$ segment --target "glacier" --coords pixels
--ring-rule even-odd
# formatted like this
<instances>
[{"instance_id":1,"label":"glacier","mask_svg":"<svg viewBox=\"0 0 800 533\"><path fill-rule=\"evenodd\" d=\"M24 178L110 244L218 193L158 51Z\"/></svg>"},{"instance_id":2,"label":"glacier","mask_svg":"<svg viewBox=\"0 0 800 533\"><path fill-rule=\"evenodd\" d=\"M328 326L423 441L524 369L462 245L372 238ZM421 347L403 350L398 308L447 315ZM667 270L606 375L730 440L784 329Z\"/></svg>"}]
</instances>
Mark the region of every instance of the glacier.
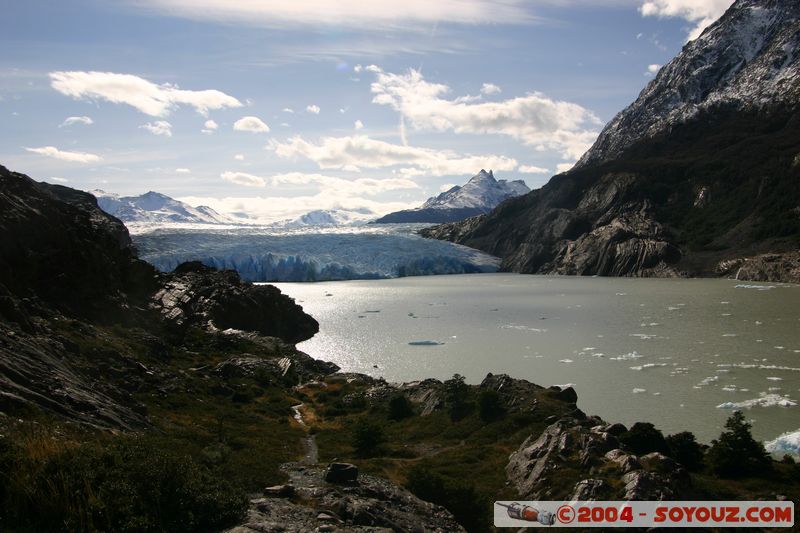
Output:
<instances>
[{"instance_id":1,"label":"glacier","mask_svg":"<svg viewBox=\"0 0 800 533\"><path fill-rule=\"evenodd\" d=\"M216 268L236 270L244 280L255 282L277 281L321 281L392 278L409 276L495 272L499 267L499 258L459 245L443 241L424 239L415 232L426 224L399 224L375 226L315 227L294 228L267 226L149 225L130 224L129 228L140 257L164 272L170 271L183 262L195 260Z\"/></svg>"}]
</instances>

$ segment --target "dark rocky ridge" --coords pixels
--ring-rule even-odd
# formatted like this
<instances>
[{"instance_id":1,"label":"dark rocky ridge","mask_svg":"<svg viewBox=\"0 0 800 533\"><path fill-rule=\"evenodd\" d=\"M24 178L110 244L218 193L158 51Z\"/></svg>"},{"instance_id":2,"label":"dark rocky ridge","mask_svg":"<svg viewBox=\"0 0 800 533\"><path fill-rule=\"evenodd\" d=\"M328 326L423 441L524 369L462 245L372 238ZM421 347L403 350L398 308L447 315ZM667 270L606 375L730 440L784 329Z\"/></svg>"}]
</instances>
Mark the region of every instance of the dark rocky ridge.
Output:
<instances>
[{"instance_id":1,"label":"dark rocky ridge","mask_svg":"<svg viewBox=\"0 0 800 533\"><path fill-rule=\"evenodd\" d=\"M147 425L143 407L131 395L146 385L157 386L159 376L140 362L143 355L119 345L97 326L118 324L130 328L149 352L162 353L169 350L168 340L184 334L190 326L217 329L246 330L292 343L312 337L318 330L317 322L274 287L243 284L235 272L217 272L198 265L186 265L174 274L159 274L148 264L137 259L124 224L99 210L94 196L68 188L43 184L0 166L0 360L0 406L4 411L30 406L94 427L129 428ZM301 360L305 357L284 342L283 348ZM83 346L108 344L109 348Z\"/></svg>"},{"instance_id":2,"label":"dark rocky ridge","mask_svg":"<svg viewBox=\"0 0 800 533\"><path fill-rule=\"evenodd\" d=\"M782 254L796 250L800 241L800 136L800 111L796 95L800 93L797 55L800 26L797 3L782 11L783 3L766 0L740 0L699 39L689 44L642 93L639 100L615 118L573 171L553 177L547 185L525 196L505 202L488 215L423 230L423 236L449 240L501 256L503 270L527 273L632 276L702 276L731 275L725 267L765 253ZM752 36L753 10L769 13L762 42ZM769 279L800 281L790 268L778 275L772 267ZM745 279L753 269L740 269L738 279ZM736 65L723 72L717 61Z\"/></svg>"}]
</instances>

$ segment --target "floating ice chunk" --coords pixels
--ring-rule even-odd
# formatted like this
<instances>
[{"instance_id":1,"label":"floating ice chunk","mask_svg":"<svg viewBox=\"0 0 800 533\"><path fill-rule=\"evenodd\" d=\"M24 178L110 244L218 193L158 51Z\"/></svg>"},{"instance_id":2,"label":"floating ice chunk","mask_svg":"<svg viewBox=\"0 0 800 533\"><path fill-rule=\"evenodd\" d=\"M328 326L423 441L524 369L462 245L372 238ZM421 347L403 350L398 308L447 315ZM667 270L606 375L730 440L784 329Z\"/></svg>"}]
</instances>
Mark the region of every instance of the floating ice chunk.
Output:
<instances>
[{"instance_id":1,"label":"floating ice chunk","mask_svg":"<svg viewBox=\"0 0 800 533\"><path fill-rule=\"evenodd\" d=\"M715 375L716 376L710 376L705 378L698 383L697 387L707 386L708 385L719 380L719 376Z\"/></svg>"},{"instance_id":2,"label":"floating ice chunk","mask_svg":"<svg viewBox=\"0 0 800 533\"><path fill-rule=\"evenodd\" d=\"M644 356L635 351L633 351L626 354L624 354L614 357L608 359L612 360L625 361L631 360L635 360L644 357Z\"/></svg>"},{"instance_id":3,"label":"floating ice chunk","mask_svg":"<svg viewBox=\"0 0 800 533\"><path fill-rule=\"evenodd\" d=\"M781 387L769 387L768 390L769 391L771 392L783 390L782 389Z\"/></svg>"},{"instance_id":4,"label":"floating ice chunk","mask_svg":"<svg viewBox=\"0 0 800 533\"><path fill-rule=\"evenodd\" d=\"M630 369L640 371L646 369L658 367L664 367L668 365L665 363L649 363L639 366L635 366L629 367Z\"/></svg>"},{"instance_id":5,"label":"floating ice chunk","mask_svg":"<svg viewBox=\"0 0 800 533\"><path fill-rule=\"evenodd\" d=\"M732 384L730 385L723 386L721 390L728 392L736 392L737 390L737 386Z\"/></svg>"},{"instance_id":6,"label":"floating ice chunk","mask_svg":"<svg viewBox=\"0 0 800 533\"><path fill-rule=\"evenodd\" d=\"M642 388L633 388L632 391L633 394L637 394L646 392L646 389Z\"/></svg>"},{"instance_id":7,"label":"floating ice chunk","mask_svg":"<svg viewBox=\"0 0 800 533\"><path fill-rule=\"evenodd\" d=\"M771 376L766 378L766 379L770 381L781 381L784 379L780 377Z\"/></svg>"},{"instance_id":8,"label":"floating ice chunk","mask_svg":"<svg viewBox=\"0 0 800 533\"><path fill-rule=\"evenodd\" d=\"M574 383L567 383L565 384L559 384L553 385L553 386L561 388L562 390L568 388L573 387L573 388L577 385Z\"/></svg>"},{"instance_id":9,"label":"floating ice chunk","mask_svg":"<svg viewBox=\"0 0 800 533\"><path fill-rule=\"evenodd\" d=\"M652 339L657 337L657 335L653 334L646 334L639 333L635 334L631 334L628 336L637 337L643 340L647 340Z\"/></svg>"},{"instance_id":10,"label":"floating ice chunk","mask_svg":"<svg viewBox=\"0 0 800 533\"><path fill-rule=\"evenodd\" d=\"M575 362L571 359L562 359L558 361L566 364L572 363Z\"/></svg>"},{"instance_id":11,"label":"floating ice chunk","mask_svg":"<svg viewBox=\"0 0 800 533\"><path fill-rule=\"evenodd\" d=\"M740 402L725 402L717 406L717 408L726 409L736 409L758 407L770 407L774 406L785 407L793 407L797 405L797 403L788 397L773 393L766 393L762 392L758 398L756 398Z\"/></svg>"},{"instance_id":12,"label":"floating ice chunk","mask_svg":"<svg viewBox=\"0 0 800 533\"><path fill-rule=\"evenodd\" d=\"M731 333L725 333L727 334L723 334L722 337L737 337L738 335L739 334Z\"/></svg>"},{"instance_id":13,"label":"floating ice chunk","mask_svg":"<svg viewBox=\"0 0 800 533\"><path fill-rule=\"evenodd\" d=\"M412 341L408 343L409 345L414 346L437 346L442 345L445 343L429 340L419 340L417 341Z\"/></svg>"},{"instance_id":14,"label":"floating ice chunk","mask_svg":"<svg viewBox=\"0 0 800 533\"><path fill-rule=\"evenodd\" d=\"M775 288L775 286L767 285L768 286L763 285L745 284L737 284L734 288L754 289L757 290L770 290Z\"/></svg>"},{"instance_id":15,"label":"floating ice chunk","mask_svg":"<svg viewBox=\"0 0 800 533\"><path fill-rule=\"evenodd\" d=\"M775 454L787 454L800 455L800 429L792 432L787 432L782 434L774 440L765 442L765 447L768 452Z\"/></svg>"}]
</instances>

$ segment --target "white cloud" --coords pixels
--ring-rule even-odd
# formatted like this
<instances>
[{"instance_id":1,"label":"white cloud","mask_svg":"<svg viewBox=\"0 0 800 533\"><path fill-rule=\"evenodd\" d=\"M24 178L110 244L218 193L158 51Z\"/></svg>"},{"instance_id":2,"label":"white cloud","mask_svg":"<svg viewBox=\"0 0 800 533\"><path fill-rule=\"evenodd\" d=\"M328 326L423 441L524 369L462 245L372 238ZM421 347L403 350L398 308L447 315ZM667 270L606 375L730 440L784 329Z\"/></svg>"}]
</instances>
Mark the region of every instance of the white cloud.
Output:
<instances>
[{"instance_id":1,"label":"white cloud","mask_svg":"<svg viewBox=\"0 0 800 533\"><path fill-rule=\"evenodd\" d=\"M157 121L150 123L150 122L143 125L139 126L139 128L144 129L155 135L170 137L172 136L172 126L169 122L165 121Z\"/></svg>"},{"instance_id":2,"label":"white cloud","mask_svg":"<svg viewBox=\"0 0 800 533\"><path fill-rule=\"evenodd\" d=\"M245 158L246 157L242 154L236 154L235 156L234 154L234 159L239 161L243 161Z\"/></svg>"},{"instance_id":3,"label":"white cloud","mask_svg":"<svg viewBox=\"0 0 800 533\"><path fill-rule=\"evenodd\" d=\"M541 167L530 165L522 165L517 169L519 173L536 174L546 174L550 172L549 169Z\"/></svg>"},{"instance_id":4,"label":"white cloud","mask_svg":"<svg viewBox=\"0 0 800 533\"><path fill-rule=\"evenodd\" d=\"M358 64L353 67L353 71L356 73L361 73L363 69L363 66L360 64Z\"/></svg>"},{"instance_id":5,"label":"white cloud","mask_svg":"<svg viewBox=\"0 0 800 533\"><path fill-rule=\"evenodd\" d=\"M373 139L363 135L345 137L326 137L318 144L311 143L298 136L294 137L283 143L273 141L267 147L283 158L304 157L314 162L322 169L335 169L355 171L365 168L382 168L394 166L404 166L398 172L404 176L413 176L471 175L481 168L491 168L502 171L511 171L517 167L517 161L503 156L489 155L460 155L450 151L443 151L395 144Z\"/></svg>"},{"instance_id":6,"label":"white cloud","mask_svg":"<svg viewBox=\"0 0 800 533\"><path fill-rule=\"evenodd\" d=\"M656 74L660 69L662 65L658 64L649 64L647 68L647 72L650 74Z\"/></svg>"},{"instance_id":7,"label":"white cloud","mask_svg":"<svg viewBox=\"0 0 800 533\"><path fill-rule=\"evenodd\" d=\"M360 120L356 120L354 124L355 131L356 130L360 130L364 128L364 125L362 121Z\"/></svg>"},{"instance_id":8,"label":"white cloud","mask_svg":"<svg viewBox=\"0 0 800 533\"><path fill-rule=\"evenodd\" d=\"M218 124L213 120L208 119L210 120L205 121L203 130L202 128L200 132L207 134L211 134L216 130L218 129Z\"/></svg>"},{"instance_id":9,"label":"white cloud","mask_svg":"<svg viewBox=\"0 0 800 533\"><path fill-rule=\"evenodd\" d=\"M500 2L489 0L441 0L433 2L429 0L382 0L378 2L364 2L360 0L338 0L334 2L327 0L272 0L268 1L246 0L233 2L229 0L138 0L133 5L157 10L168 15L186 17L191 19L229 22L283 29L288 25L316 25L376 30L417 27L421 24L445 21L451 24L522 24L535 19L527 10L523 0L504 0Z\"/></svg>"},{"instance_id":10,"label":"white cloud","mask_svg":"<svg viewBox=\"0 0 800 533\"><path fill-rule=\"evenodd\" d=\"M508 135L541 151L550 150L558 151L566 159L578 158L589 148L599 133L594 128L601 123L595 114L579 105L569 102L553 100L540 93L534 93L498 102L471 103L463 98L450 100L442 97L451 91L449 86L425 81L420 72L412 69L404 74L387 73L373 64L365 68L376 75L376 80L371 86L374 103L391 106L407 119L414 128L421 130L446 131L450 130L459 133Z\"/></svg>"},{"instance_id":11,"label":"white cloud","mask_svg":"<svg viewBox=\"0 0 800 533\"><path fill-rule=\"evenodd\" d=\"M90 117L86 116L72 116L65 119L59 127L65 127L77 124L92 125L94 122Z\"/></svg>"},{"instance_id":12,"label":"white cloud","mask_svg":"<svg viewBox=\"0 0 800 533\"><path fill-rule=\"evenodd\" d=\"M267 124L257 117L251 116L246 116L236 121L233 126L233 129L239 131L244 131L256 133L270 132L270 129Z\"/></svg>"},{"instance_id":13,"label":"white cloud","mask_svg":"<svg viewBox=\"0 0 800 533\"><path fill-rule=\"evenodd\" d=\"M294 112L294 110L290 108L287 107L282 109L283 112L293 114Z\"/></svg>"},{"instance_id":14,"label":"white cloud","mask_svg":"<svg viewBox=\"0 0 800 533\"><path fill-rule=\"evenodd\" d=\"M562 163L557 165L556 170L557 173L561 173L569 171L575 164L575 162L571 162L569 163Z\"/></svg>"},{"instance_id":15,"label":"white cloud","mask_svg":"<svg viewBox=\"0 0 800 533\"><path fill-rule=\"evenodd\" d=\"M95 154L71 151L63 151L51 146L44 146L46 147L25 148L27 151L54 158L64 161L71 162L86 163L99 161L101 157Z\"/></svg>"},{"instance_id":16,"label":"white cloud","mask_svg":"<svg viewBox=\"0 0 800 533\"><path fill-rule=\"evenodd\" d=\"M291 172L277 175L270 178L270 182L274 187L285 186L312 186L319 187L321 192L336 192L342 194L352 194L364 196L371 196L390 191L406 189L416 189L420 188L415 182L406 178L387 178L383 179L365 178L359 178L351 180L314 173Z\"/></svg>"},{"instance_id":17,"label":"white cloud","mask_svg":"<svg viewBox=\"0 0 800 533\"><path fill-rule=\"evenodd\" d=\"M53 181L59 183L67 183L69 180L59 177L52 177L48 179L51 181Z\"/></svg>"},{"instance_id":18,"label":"white cloud","mask_svg":"<svg viewBox=\"0 0 800 533\"><path fill-rule=\"evenodd\" d=\"M199 91L183 90L174 85L166 84L158 85L135 75L106 72L60 71L49 73L52 88L63 94L75 99L104 100L114 103L121 103L129 105L146 114L157 117L167 116L173 108L183 104L193 107L204 116L210 110L232 107L241 107L242 103L235 98L217 90L203 90Z\"/></svg>"},{"instance_id":19,"label":"white cloud","mask_svg":"<svg viewBox=\"0 0 800 533\"><path fill-rule=\"evenodd\" d=\"M174 173L185 174L191 173L191 170L188 168L176 168Z\"/></svg>"},{"instance_id":20,"label":"white cloud","mask_svg":"<svg viewBox=\"0 0 800 533\"><path fill-rule=\"evenodd\" d=\"M499 86L492 83L484 83L480 91L482 94L487 95L496 94L501 92L501 88Z\"/></svg>"},{"instance_id":21,"label":"white cloud","mask_svg":"<svg viewBox=\"0 0 800 533\"><path fill-rule=\"evenodd\" d=\"M696 39L705 28L716 20L733 4L733 0L647 0L639 7L642 16L677 17L682 18L696 25L689 31L688 40Z\"/></svg>"},{"instance_id":22,"label":"white cloud","mask_svg":"<svg viewBox=\"0 0 800 533\"><path fill-rule=\"evenodd\" d=\"M225 180L239 185L251 187L264 187L267 181L263 178L255 175L242 172L236 172L226 171L221 174L221 178Z\"/></svg>"},{"instance_id":23,"label":"white cloud","mask_svg":"<svg viewBox=\"0 0 800 533\"><path fill-rule=\"evenodd\" d=\"M320 112L320 107L314 104L313 104L306 106L306 111L313 114L319 114Z\"/></svg>"}]
</instances>

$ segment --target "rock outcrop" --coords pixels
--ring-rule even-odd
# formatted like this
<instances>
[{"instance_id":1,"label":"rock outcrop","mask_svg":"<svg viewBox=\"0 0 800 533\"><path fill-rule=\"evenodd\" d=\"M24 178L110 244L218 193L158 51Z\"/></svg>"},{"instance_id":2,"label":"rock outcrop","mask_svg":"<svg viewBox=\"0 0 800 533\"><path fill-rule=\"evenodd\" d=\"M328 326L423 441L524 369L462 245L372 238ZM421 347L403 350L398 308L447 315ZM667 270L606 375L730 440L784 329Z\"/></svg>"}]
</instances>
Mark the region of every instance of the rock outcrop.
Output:
<instances>
[{"instance_id":1,"label":"rock outcrop","mask_svg":"<svg viewBox=\"0 0 800 533\"><path fill-rule=\"evenodd\" d=\"M460 532L464 530L455 520L450 512L440 506L421 500L406 490L384 479L359 473L357 482L331 483L325 480L326 471L325 467L293 465L289 464L284 469L290 480L283 490L283 494L292 494L292 499L277 494L278 490L270 491L263 497L252 499L246 520L227 533L251 533L331 531L378 532Z\"/></svg>"},{"instance_id":2,"label":"rock outcrop","mask_svg":"<svg viewBox=\"0 0 800 533\"><path fill-rule=\"evenodd\" d=\"M134 396L144 390L165 390L164 382L175 378L143 364L143 359L165 360L170 348L161 338L185 334L192 326L211 331L223 330L259 346L262 352L277 357L281 374L297 381L302 376L321 376L337 370L336 366L316 361L294 349L292 344L311 337L318 329L318 323L275 287L246 285L234 272L218 272L196 264L186 264L171 274L160 274L151 266L137 258L125 225L99 209L94 196L65 187L43 184L0 166L0 407L5 413L28 409L41 410L65 419L100 428L131 429L147 426L146 409Z\"/></svg>"},{"instance_id":3,"label":"rock outcrop","mask_svg":"<svg viewBox=\"0 0 800 533\"><path fill-rule=\"evenodd\" d=\"M624 450L616 436L625 428L620 424L607 424L595 416L582 419L563 418L548 426L540 435L531 435L510 457L506 471L508 479L517 491L520 498L535 500L612 500L616 499L635 500L654 500L679 499L689 486L689 473L672 459L656 452L638 457Z\"/></svg>"}]
</instances>

